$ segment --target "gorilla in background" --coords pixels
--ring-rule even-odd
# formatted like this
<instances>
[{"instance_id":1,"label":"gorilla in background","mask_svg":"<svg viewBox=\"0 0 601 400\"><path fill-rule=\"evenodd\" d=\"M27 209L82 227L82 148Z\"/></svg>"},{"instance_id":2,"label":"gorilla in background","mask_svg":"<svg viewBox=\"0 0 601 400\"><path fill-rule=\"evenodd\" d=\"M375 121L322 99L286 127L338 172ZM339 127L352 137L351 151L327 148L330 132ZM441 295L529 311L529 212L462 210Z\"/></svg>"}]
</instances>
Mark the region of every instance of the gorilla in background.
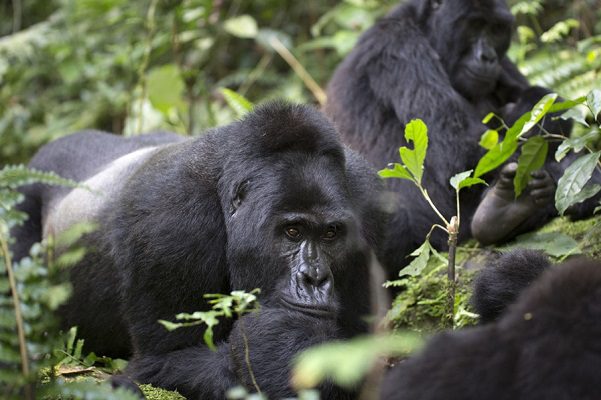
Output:
<instances>
[{"instance_id":1,"label":"gorilla in background","mask_svg":"<svg viewBox=\"0 0 601 400\"><path fill-rule=\"evenodd\" d=\"M379 241L382 214L373 200L380 189L380 180L362 159L344 150L332 125L317 111L307 107L274 103L256 109L241 121L210 131L200 138L186 139L170 134L124 138L100 132L83 132L60 139L43 147L29 164L33 168L54 171L65 177L83 182L94 191L34 185L23 188L26 199L20 208L30 214L29 222L13 232L18 241L13 250L17 260L26 255L30 244L50 234L58 234L77 221L95 221L100 228L84 240L94 249L70 271L74 292L67 305L60 310L64 327L77 325L88 349L101 354L124 357L133 354L126 371L134 380L177 391L190 398L220 399L228 388L241 383L254 392L245 358L244 342L248 340L250 361L259 388L272 399L293 396L288 380L289 364L295 353L309 346L334 338L345 338L367 331L363 317L370 312L369 268L371 254ZM247 315L234 322L222 321L214 332L218 350L214 353L201 343L203 327L182 328L169 333L157 320L173 320L177 313L209 309L201 295L260 288L261 312ZM321 390L326 398L344 399L351 395L327 384Z\"/></svg>"},{"instance_id":2,"label":"gorilla in background","mask_svg":"<svg viewBox=\"0 0 601 400\"><path fill-rule=\"evenodd\" d=\"M354 49L338 67L328 86L328 101L324 110L334 122L344 141L379 169L398 160L398 147L407 144L403 135L404 127L411 119L420 118L428 125L430 139L423 182L435 204L448 219L455 214L455 194L448 180L454 174L474 168L485 151L478 142L487 127L480 121L492 110L510 125L549 91L540 87L532 87L506 56L514 19L503 0L410 0L398 7L362 35ZM512 162L502 168L496 184L487 192L482 184L461 192L461 226L460 239L473 236L485 244L509 240L516 235L540 226L557 214L553 200L556 182L574 158L569 156L559 164L552 159L554 153L553 144L549 152L550 156L544 168L534 173L529 186L515 202L512 182L516 165ZM405 262L405 257L423 241L431 226L439 220L413 184L407 181L392 179L386 181L395 196L390 231L383 262L394 275ZM568 209L568 214L578 218L591 214L597 198ZM549 117L543 122L547 131L568 134L571 123L553 121ZM446 248L446 236L436 231L431 242L438 248ZM596 173L595 180L601 183L601 174Z\"/></svg>"},{"instance_id":3,"label":"gorilla in background","mask_svg":"<svg viewBox=\"0 0 601 400\"><path fill-rule=\"evenodd\" d=\"M541 256L525 252L502 256L494 265L498 278L506 277L507 281L497 283L517 290L524 280L516 279L516 271L520 270L529 275L529 270L544 271L495 322L464 330L439 334L432 339L423 351L390 370L383 381L381 399L390 400L412 399L489 400L599 400L601 373L601 262L579 258L553 267ZM497 305L506 305L505 300L498 299ZM488 311L499 312L498 307Z\"/></svg>"}]
</instances>

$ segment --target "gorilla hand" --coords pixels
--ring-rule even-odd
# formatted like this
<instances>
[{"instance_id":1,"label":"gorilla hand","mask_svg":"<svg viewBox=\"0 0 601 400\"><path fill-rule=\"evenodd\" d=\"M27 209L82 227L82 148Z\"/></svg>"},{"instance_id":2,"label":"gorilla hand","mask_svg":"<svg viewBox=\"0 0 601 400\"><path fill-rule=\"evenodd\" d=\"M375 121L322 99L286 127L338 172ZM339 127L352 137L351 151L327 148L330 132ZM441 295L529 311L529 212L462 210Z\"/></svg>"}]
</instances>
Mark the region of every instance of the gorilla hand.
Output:
<instances>
[{"instance_id":1,"label":"gorilla hand","mask_svg":"<svg viewBox=\"0 0 601 400\"><path fill-rule=\"evenodd\" d=\"M485 245L502 241L515 236L520 231L524 230L524 224L531 219L538 217L540 210L545 210L547 205L552 204L555 187L555 182L548 172L542 169L531 173L531 180L521 195L516 200L513 184L513 180L517 170L517 163L509 163L503 167L498 180L492 188L486 192L474 215L471 225L472 235L481 243Z\"/></svg>"}]
</instances>

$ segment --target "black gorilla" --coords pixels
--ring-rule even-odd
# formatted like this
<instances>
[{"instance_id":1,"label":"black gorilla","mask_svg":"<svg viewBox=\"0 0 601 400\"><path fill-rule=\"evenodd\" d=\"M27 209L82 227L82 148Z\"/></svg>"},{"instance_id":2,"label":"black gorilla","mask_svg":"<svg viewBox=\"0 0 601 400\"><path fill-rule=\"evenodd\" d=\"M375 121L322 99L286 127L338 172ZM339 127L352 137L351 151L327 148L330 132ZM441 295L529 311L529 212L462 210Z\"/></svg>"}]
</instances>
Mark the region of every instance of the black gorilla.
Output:
<instances>
[{"instance_id":1,"label":"black gorilla","mask_svg":"<svg viewBox=\"0 0 601 400\"><path fill-rule=\"evenodd\" d=\"M42 148L29 166L54 171L65 177L81 181L94 190L58 188L36 185L25 188L26 199L21 208L32 216L26 225L13 232L18 239L14 252L17 259L24 256L30 243L63 230L77 221L95 220L100 228L85 241L94 248L70 273L75 293L61 312L66 327L77 324L88 348L107 355L124 356L134 353L126 372L134 379L177 391L191 398L223 398L225 390L240 383L254 390L244 355L248 341L251 365L260 389L274 399L293 395L288 382L288 365L293 355L304 348L331 338L345 338L367 330L362 317L370 312L369 269L371 254L379 240L380 212L375 198L381 182L365 162L342 147L331 124L316 109L275 103L260 107L241 121L212 131L197 139L184 139L168 133L127 139L99 132L86 132L62 138ZM259 288L262 311L242 317L233 325L223 320L214 332L218 350L214 353L202 344L202 328L182 328L169 333L157 320L173 320L177 313L208 309L201 295ZM328 385L322 389L329 396L346 399L345 394Z\"/></svg>"},{"instance_id":2,"label":"black gorilla","mask_svg":"<svg viewBox=\"0 0 601 400\"><path fill-rule=\"evenodd\" d=\"M403 362L389 371L383 382L381 398L388 400L402 399L521 400L563 400L574 399L591 400L599 398L599 383L601 379L601 346L599 342L601 335L601 262L582 259L575 259L564 264L550 267L527 289L518 298L496 322L465 330L440 334L433 338L421 353ZM503 270L497 277L508 277L507 287L512 286L516 270L546 269L544 258L527 254L512 254L497 261L495 268Z\"/></svg>"},{"instance_id":3,"label":"black gorilla","mask_svg":"<svg viewBox=\"0 0 601 400\"><path fill-rule=\"evenodd\" d=\"M480 122L488 112L494 111L510 125L523 113L529 110L548 90L538 87L532 87L505 55L510 43L513 18L503 0L411 0L399 6L363 34L355 48L337 69L329 84L325 111L331 117L345 142L379 168L398 160L398 147L406 144L403 134L404 127L411 119L422 118L428 126L430 139L423 182L435 204L448 219L455 214L455 195L448 179L454 174L474 168L485 150L479 146L479 139L487 127ZM512 183L516 164L509 164L502 170L499 182L482 201L484 185L462 190L461 200L462 216L460 238L474 236L485 244L507 240L522 232L538 227L556 214L553 202L555 183L571 160L565 159L560 166L551 159L553 152L551 148L549 161L543 170L536 173L522 196L515 202ZM394 272L405 262L405 257L423 241L432 224L440 222L412 183L391 178L387 183L395 194L393 215L384 263ZM553 121L548 117L544 122L547 131L567 133L572 125ZM594 200L568 210L576 217L590 214L595 204ZM446 238L438 232L432 239L437 248L445 247Z\"/></svg>"}]
</instances>

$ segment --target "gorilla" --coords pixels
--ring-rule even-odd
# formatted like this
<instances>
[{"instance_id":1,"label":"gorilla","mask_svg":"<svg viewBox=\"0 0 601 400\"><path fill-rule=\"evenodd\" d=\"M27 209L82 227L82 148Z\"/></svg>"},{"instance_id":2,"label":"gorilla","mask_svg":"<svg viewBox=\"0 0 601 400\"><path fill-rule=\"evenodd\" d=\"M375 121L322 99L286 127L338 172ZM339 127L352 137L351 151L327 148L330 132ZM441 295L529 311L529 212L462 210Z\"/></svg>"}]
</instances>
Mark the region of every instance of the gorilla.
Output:
<instances>
[{"instance_id":1,"label":"gorilla","mask_svg":"<svg viewBox=\"0 0 601 400\"><path fill-rule=\"evenodd\" d=\"M424 174L423 183L433 201L446 218L456 214L455 194L448 179L457 173L475 168L485 150L479 146L479 139L487 127L480 121L492 110L510 126L549 91L543 88L531 86L506 55L510 40L514 19L503 0L410 0L400 5L364 33L353 50L337 68L328 86L328 100L324 110L333 121L346 144L366 157L371 164L379 168L398 160L398 147L407 144L403 136L404 126L414 118L421 118L428 126L430 139ZM543 169L534 173L529 185L521 196L515 201L512 181L516 171L516 163L510 162L501 169L497 182L487 192L482 184L461 191L461 221L460 240L473 236L484 244L506 241L521 233L538 227L557 214L553 201L556 182L574 158L569 156L559 164L552 160L555 144L551 144L547 163ZM406 256L422 242L433 224L440 221L416 187L409 181L390 179L387 183L394 199L384 262L393 274L404 264ZM546 131L568 134L572 124L547 118L543 121ZM570 216L579 218L592 214L596 199L568 209ZM446 247L446 236L436 231L430 241L438 249ZM601 183L601 173L593 178ZM538 127L527 134L536 134ZM485 176L489 181L496 176Z\"/></svg>"},{"instance_id":2,"label":"gorilla","mask_svg":"<svg viewBox=\"0 0 601 400\"><path fill-rule=\"evenodd\" d=\"M396 366L388 372L382 384L381 399L391 400L404 399L434 399L547 400L574 399L591 400L600 398L598 384L601 380L601 346L599 342L601 335L601 262L581 258L571 260L561 265L551 266L540 257L523 252L500 257L494 265L498 277L507 277L507 281L499 283L516 289L512 282L526 282L515 278L517 270L522 270L527 275L529 269L545 272L518 296L517 301L500 314L498 320L485 325L436 335L420 353Z\"/></svg>"},{"instance_id":3,"label":"gorilla","mask_svg":"<svg viewBox=\"0 0 601 400\"><path fill-rule=\"evenodd\" d=\"M17 259L25 256L31 243L61 232L79 221L94 221L99 228L83 240L91 249L83 260L69 271L74 294L60 312L64 327L77 325L88 349L111 356L132 356L125 373L137 381L177 391L190 398L220 399L228 388L241 384L253 391L257 388L274 399L294 395L288 383L289 364L294 354L308 346L335 338L346 338L367 331L363 317L370 313L370 265L380 240L381 212L376 198L382 184L366 162L342 146L332 125L317 111L305 106L271 103L258 108L238 122L210 131L199 138L189 139L166 133L127 138L100 132L84 132L64 137L41 148L29 166L82 182L87 188L64 188L35 184L22 189L26 197L20 208L31 216L26 224L12 232L17 240L13 252ZM208 310L202 294L261 288L261 311L244 316L233 323L222 320L213 334L218 350L213 352L202 343L202 327L184 328L168 332L157 320L174 320L176 313ZM325 396L344 399L351 394L326 384L322 389Z\"/></svg>"}]
</instances>

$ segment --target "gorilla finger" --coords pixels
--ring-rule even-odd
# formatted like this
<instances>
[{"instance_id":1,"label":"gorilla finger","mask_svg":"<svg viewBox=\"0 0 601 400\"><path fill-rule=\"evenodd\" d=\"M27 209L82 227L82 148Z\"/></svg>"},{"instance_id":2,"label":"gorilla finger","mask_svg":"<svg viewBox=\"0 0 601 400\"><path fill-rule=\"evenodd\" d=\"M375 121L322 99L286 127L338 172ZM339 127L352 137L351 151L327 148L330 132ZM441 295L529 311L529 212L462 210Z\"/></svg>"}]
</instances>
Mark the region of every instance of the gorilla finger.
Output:
<instances>
[{"instance_id":1,"label":"gorilla finger","mask_svg":"<svg viewBox=\"0 0 601 400\"><path fill-rule=\"evenodd\" d=\"M501 173L501 177L509 177L513 178L514 177L517 170L518 164L514 162L510 162L512 163L507 164L502 168Z\"/></svg>"},{"instance_id":2,"label":"gorilla finger","mask_svg":"<svg viewBox=\"0 0 601 400\"><path fill-rule=\"evenodd\" d=\"M530 173L531 176L536 179L541 179L543 178L550 177L547 171L543 169L539 169Z\"/></svg>"},{"instance_id":3,"label":"gorilla finger","mask_svg":"<svg viewBox=\"0 0 601 400\"><path fill-rule=\"evenodd\" d=\"M554 191L555 190L546 188L544 189L534 190L529 194L536 200L546 200L550 199L554 197Z\"/></svg>"}]
</instances>

